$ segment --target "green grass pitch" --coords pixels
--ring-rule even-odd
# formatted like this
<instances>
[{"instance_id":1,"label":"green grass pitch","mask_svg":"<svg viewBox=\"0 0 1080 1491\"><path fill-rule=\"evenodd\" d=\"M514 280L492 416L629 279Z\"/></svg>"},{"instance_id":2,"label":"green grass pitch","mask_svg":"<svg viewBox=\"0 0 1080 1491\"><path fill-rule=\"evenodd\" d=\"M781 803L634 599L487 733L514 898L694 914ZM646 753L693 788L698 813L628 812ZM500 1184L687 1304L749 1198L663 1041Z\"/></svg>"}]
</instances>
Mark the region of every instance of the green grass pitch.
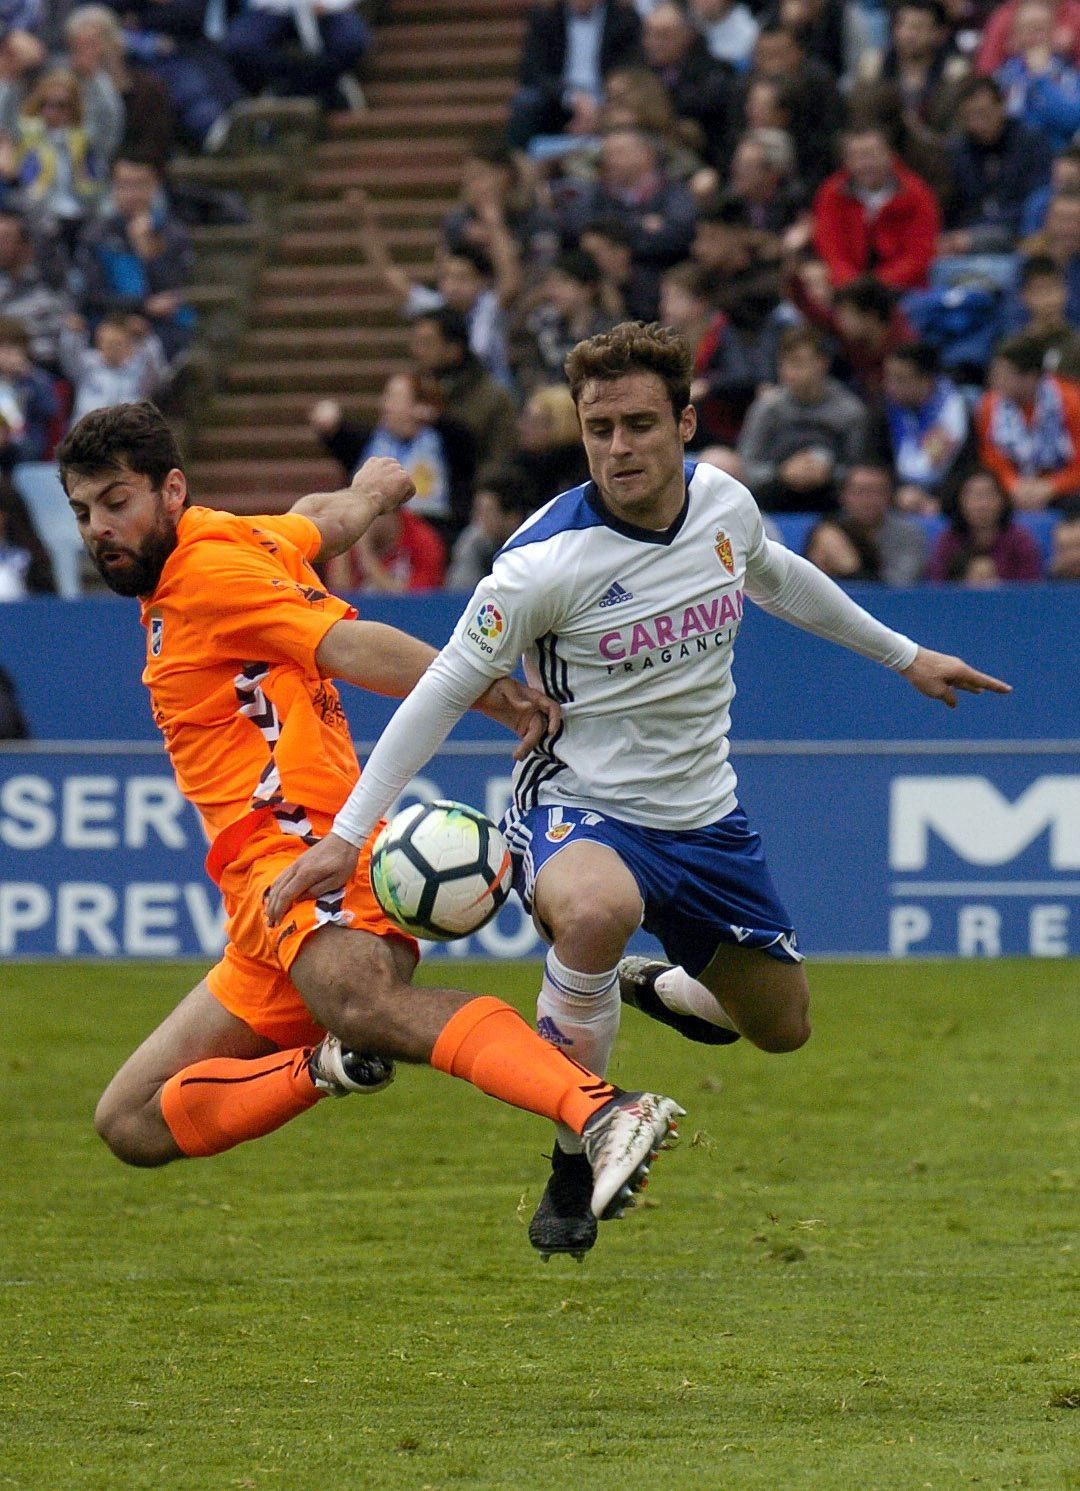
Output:
<instances>
[{"instance_id":1,"label":"green grass pitch","mask_svg":"<svg viewBox=\"0 0 1080 1491\"><path fill-rule=\"evenodd\" d=\"M7 966L0 971L4 1039L0 1126L0 1487L31 1491L216 1491L220 1488L486 1488L612 1491L662 1485L676 1491L936 1491L956 1487L1080 1488L1080 1334L1077 1308L1080 967L1074 962L813 966L816 1035L797 1056L695 1047L628 1011L612 1076L626 1085L657 1085L688 1107L682 1146L659 1162L644 1207L605 1227L589 1260L540 1263L527 1245L526 1224L544 1179L548 1128L430 1071L406 1070L384 1095L324 1104L275 1135L215 1160L138 1173L113 1162L91 1131L94 1098L120 1060L199 974L179 966ZM532 1004L537 966L442 966L423 973Z\"/></svg>"}]
</instances>

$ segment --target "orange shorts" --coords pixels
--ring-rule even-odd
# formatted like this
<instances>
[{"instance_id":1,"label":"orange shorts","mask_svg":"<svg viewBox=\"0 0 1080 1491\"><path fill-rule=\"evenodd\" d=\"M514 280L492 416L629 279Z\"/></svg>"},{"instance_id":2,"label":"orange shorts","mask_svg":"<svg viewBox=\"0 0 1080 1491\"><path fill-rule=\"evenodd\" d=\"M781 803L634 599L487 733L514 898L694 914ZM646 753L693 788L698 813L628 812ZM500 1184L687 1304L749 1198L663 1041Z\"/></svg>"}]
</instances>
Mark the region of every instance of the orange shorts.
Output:
<instances>
[{"instance_id":1,"label":"orange shorts","mask_svg":"<svg viewBox=\"0 0 1080 1491\"><path fill-rule=\"evenodd\" d=\"M399 941L419 955L417 943L388 919L371 892L369 873L371 838L363 848L354 875L334 901L301 900L288 909L281 927L269 928L263 908L263 897L273 880L307 848L301 839L283 833L271 817L259 824L220 873L220 885L227 914L227 944L222 958L206 975L212 995L231 1013L282 1049L318 1043L326 1032L314 1020L287 974L305 941L323 925L335 924ZM321 836L331 827L332 818L310 813L313 829Z\"/></svg>"}]
</instances>

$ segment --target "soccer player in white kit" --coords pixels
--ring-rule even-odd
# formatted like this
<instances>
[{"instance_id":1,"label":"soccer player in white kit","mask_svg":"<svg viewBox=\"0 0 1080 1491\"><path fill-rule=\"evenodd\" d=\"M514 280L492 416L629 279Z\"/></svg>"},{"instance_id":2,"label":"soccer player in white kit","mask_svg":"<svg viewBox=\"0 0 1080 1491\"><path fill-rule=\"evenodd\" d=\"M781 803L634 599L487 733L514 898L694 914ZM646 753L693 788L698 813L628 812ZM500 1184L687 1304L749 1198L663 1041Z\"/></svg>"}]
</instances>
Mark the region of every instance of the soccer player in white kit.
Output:
<instances>
[{"instance_id":1,"label":"soccer player in white kit","mask_svg":"<svg viewBox=\"0 0 1080 1491\"><path fill-rule=\"evenodd\" d=\"M1008 692L1008 686L959 660L924 648L876 621L812 564L768 539L749 490L717 468L685 461L685 445L695 430L688 351L674 331L628 322L577 346L566 363L593 480L548 502L511 537L472 597L451 639L384 731L331 833L284 872L268 893L267 914L275 922L298 894L321 895L343 883L376 822L479 695L523 657L526 678L561 704L562 725L515 768L513 801L503 825L515 860L515 885L549 943L538 1007L539 1032L593 1072L605 1072L624 1001L702 1043L721 1044L743 1036L766 1051L792 1051L808 1039L808 987L793 928L768 874L760 844L736 799L736 776L728 759L733 647L748 597L769 611L894 669L927 696L955 705L955 690ZM589 1166L574 1135L559 1129L548 1185L529 1230L537 1251L583 1254L596 1239ZM659 938L671 963L623 957L626 941L641 924Z\"/></svg>"}]
</instances>

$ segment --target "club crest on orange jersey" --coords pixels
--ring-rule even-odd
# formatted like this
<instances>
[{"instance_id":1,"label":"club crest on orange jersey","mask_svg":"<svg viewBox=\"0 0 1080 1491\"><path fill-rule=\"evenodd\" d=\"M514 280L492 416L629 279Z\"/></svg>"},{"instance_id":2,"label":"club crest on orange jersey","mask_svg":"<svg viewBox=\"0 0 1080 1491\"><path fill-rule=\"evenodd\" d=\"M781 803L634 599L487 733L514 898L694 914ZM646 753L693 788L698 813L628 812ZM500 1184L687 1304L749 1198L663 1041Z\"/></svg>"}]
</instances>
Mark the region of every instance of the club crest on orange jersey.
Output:
<instances>
[{"instance_id":1,"label":"club crest on orange jersey","mask_svg":"<svg viewBox=\"0 0 1080 1491\"><path fill-rule=\"evenodd\" d=\"M730 574L735 575L735 563L731 540L723 530L716 530L714 542L714 551L719 561Z\"/></svg>"},{"instance_id":2,"label":"club crest on orange jersey","mask_svg":"<svg viewBox=\"0 0 1080 1491\"><path fill-rule=\"evenodd\" d=\"M160 656L162 649L163 641L164 621L162 616L153 613L150 618L149 635L149 652L151 656L156 657Z\"/></svg>"}]
</instances>

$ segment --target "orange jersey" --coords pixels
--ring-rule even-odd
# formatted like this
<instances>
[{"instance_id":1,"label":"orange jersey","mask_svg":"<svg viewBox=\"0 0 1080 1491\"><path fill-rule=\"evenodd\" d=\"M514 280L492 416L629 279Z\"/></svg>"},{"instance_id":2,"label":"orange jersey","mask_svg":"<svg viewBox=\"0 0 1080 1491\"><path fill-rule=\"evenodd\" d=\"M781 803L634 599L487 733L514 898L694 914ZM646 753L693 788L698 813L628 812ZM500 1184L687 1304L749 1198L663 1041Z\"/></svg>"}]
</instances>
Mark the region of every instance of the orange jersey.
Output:
<instances>
[{"instance_id":1,"label":"orange jersey","mask_svg":"<svg viewBox=\"0 0 1080 1491\"><path fill-rule=\"evenodd\" d=\"M178 545L167 560L153 595L142 603L142 621L147 630L147 660L143 678L182 793L196 807L211 841L258 809L270 810L284 829L303 837L309 830L304 809L335 814L360 774L337 689L319 673L314 654L332 625L357 614L348 604L326 593L310 562L321 545L318 527L301 515L244 518L196 506L184 510L178 524ZM244 837L234 829L226 863Z\"/></svg>"}]
</instances>

